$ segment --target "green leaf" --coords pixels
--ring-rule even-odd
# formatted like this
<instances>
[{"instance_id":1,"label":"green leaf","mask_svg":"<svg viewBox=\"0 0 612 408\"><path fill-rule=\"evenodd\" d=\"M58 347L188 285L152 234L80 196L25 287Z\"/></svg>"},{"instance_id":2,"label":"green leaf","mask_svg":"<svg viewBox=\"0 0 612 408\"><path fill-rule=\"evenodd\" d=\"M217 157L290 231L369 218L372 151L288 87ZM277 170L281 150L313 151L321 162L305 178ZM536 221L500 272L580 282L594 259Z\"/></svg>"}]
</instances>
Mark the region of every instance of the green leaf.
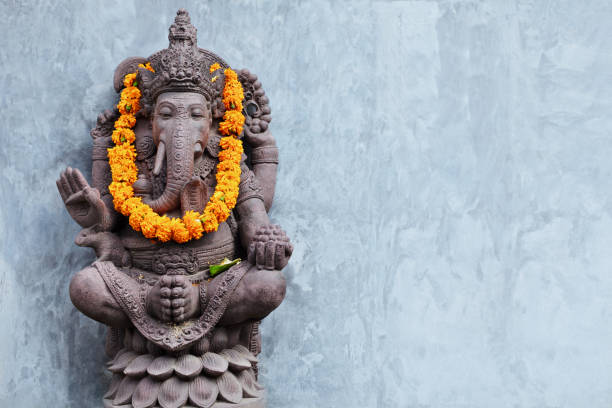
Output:
<instances>
[{"instance_id":1,"label":"green leaf","mask_svg":"<svg viewBox=\"0 0 612 408\"><path fill-rule=\"evenodd\" d=\"M131 109L131 105L127 104L129 105L126 105L126 110L128 113Z\"/></svg>"},{"instance_id":2,"label":"green leaf","mask_svg":"<svg viewBox=\"0 0 612 408\"><path fill-rule=\"evenodd\" d=\"M224 258L219 264L210 265L209 270L210 275L211 277L223 272L227 270L231 267L239 263L240 263L241 259L239 258L235 259L231 262L228 258Z\"/></svg>"},{"instance_id":3,"label":"green leaf","mask_svg":"<svg viewBox=\"0 0 612 408\"><path fill-rule=\"evenodd\" d=\"M133 81L133 85L135 88L138 84L138 83L135 79L135 81Z\"/></svg>"}]
</instances>

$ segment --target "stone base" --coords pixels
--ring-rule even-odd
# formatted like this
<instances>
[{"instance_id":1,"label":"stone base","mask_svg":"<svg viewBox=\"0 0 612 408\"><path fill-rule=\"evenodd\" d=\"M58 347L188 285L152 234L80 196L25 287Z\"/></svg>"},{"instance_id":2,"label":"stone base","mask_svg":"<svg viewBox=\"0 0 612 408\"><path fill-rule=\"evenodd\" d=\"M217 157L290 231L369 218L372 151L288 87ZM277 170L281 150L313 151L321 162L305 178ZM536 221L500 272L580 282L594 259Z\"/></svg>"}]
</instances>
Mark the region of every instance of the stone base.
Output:
<instances>
[{"instance_id":1,"label":"stone base","mask_svg":"<svg viewBox=\"0 0 612 408\"><path fill-rule=\"evenodd\" d=\"M238 403L232 403L219 401L213 404L210 408L265 408L265 398L261 397L259 398L244 398ZM103 408L133 408L132 404L120 405L113 405L112 400L107 399L103 399ZM191 405L184 405L183 408L197 408ZM157 404L151 408L161 408Z\"/></svg>"},{"instance_id":2,"label":"stone base","mask_svg":"<svg viewBox=\"0 0 612 408\"><path fill-rule=\"evenodd\" d=\"M108 363L108 368L113 374L109 390L104 396L103 402L105 408L150 408L154 407L167 408L179 408L183 407L202 408L265 408L265 395L263 387L257 382L255 368L257 358L245 346L237 345L229 349L224 349L218 353L206 352L202 356L186 353L181 355L140 353L125 348L119 351L113 360Z\"/></svg>"}]
</instances>

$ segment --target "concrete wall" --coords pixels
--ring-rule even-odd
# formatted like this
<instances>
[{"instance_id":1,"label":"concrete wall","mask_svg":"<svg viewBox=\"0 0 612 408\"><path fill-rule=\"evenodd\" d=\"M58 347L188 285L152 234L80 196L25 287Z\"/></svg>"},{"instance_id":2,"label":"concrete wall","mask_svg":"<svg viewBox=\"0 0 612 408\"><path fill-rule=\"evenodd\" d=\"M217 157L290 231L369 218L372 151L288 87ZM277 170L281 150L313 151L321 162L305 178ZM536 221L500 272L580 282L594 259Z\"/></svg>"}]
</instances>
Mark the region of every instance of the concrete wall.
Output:
<instances>
[{"instance_id":1,"label":"concrete wall","mask_svg":"<svg viewBox=\"0 0 612 408\"><path fill-rule=\"evenodd\" d=\"M167 29L178 7L187 7L198 30L200 46L219 52L234 68L247 67L259 75L270 98L274 117L271 127L281 149L281 164L272 219L285 228L297 247L286 273L289 284L286 301L263 325L262 380L269 388L269 407L497 407L575 407L604 408L612 406L612 70L612 4L608 1L491 1L315 2L189 1L21 2L4 0L0 5L0 138L0 407L97 407L108 380L102 367L104 328L79 314L70 303L67 290L71 275L94 259L91 251L72 244L79 229L66 213L54 183L61 169L73 165L89 175L89 132L99 112L113 105L112 75L116 64L129 55L145 56L167 46Z\"/></svg>"}]
</instances>

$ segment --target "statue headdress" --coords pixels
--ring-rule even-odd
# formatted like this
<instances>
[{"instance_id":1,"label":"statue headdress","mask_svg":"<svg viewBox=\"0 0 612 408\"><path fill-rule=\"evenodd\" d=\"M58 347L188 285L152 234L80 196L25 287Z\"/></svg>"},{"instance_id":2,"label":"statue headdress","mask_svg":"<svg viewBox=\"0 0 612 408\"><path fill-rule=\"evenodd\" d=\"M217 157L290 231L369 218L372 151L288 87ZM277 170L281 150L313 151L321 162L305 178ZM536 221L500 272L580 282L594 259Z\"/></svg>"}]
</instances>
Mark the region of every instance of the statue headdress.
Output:
<instances>
[{"instance_id":1,"label":"statue headdress","mask_svg":"<svg viewBox=\"0 0 612 408\"><path fill-rule=\"evenodd\" d=\"M155 71L154 73L139 67L139 77L142 83L143 95L145 105L152 106L157 96L164 92L196 92L205 96L209 102L218 97L221 89L212 82L209 67L217 61L223 67L228 67L227 63L214 53L197 47L197 30L191 23L190 16L186 10L180 9L177 13L175 20L169 29L169 47L153 54L147 59Z\"/></svg>"}]
</instances>

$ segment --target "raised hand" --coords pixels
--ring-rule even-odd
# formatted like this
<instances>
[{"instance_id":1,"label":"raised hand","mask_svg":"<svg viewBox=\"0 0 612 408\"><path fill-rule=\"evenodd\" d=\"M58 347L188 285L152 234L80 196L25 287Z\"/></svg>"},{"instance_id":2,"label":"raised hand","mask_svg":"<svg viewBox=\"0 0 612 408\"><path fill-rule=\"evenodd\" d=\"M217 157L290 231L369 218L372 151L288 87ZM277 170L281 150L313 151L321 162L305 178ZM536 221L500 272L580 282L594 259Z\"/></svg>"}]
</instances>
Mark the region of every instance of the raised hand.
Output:
<instances>
[{"instance_id":1,"label":"raised hand","mask_svg":"<svg viewBox=\"0 0 612 408\"><path fill-rule=\"evenodd\" d=\"M244 108L245 117L244 134L245 142L253 148L263 146L275 146L275 141L268 129L271 118L271 110L269 104L269 100L257 76L246 69L239 70L239 79L242 83L245 97Z\"/></svg>"},{"instance_id":2,"label":"raised hand","mask_svg":"<svg viewBox=\"0 0 612 408\"><path fill-rule=\"evenodd\" d=\"M244 139L247 144L254 148L258 147L267 146L276 146L276 141L268 129L264 131L259 133L251 131L247 124L244 128Z\"/></svg>"},{"instance_id":3,"label":"raised hand","mask_svg":"<svg viewBox=\"0 0 612 408\"><path fill-rule=\"evenodd\" d=\"M148 312L160 320L167 322L171 322L180 323L194 316L199 311L199 294L198 287L192 285L188 277L184 275L163 275L152 288L147 296L147 308Z\"/></svg>"},{"instance_id":4,"label":"raised hand","mask_svg":"<svg viewBox=\"0 0 612 408\"><path fill-rule=\"evenodd\" d=\"M99 191L97 189L90 186L79 170L69 167L61 173L60 177L56 182L59 192L70 215L81 227L86 228L97 225L102 232L110 229L111 219L109 210L101 199Z\"/></svg>"},{"instance_id":5,"label":"raised hand","mask_svg":"<svg viewBox=\"0 0 612 408\"><path fill-rule=\"evenodd\" d=\"M293 251L293 247L284 231L278 225L270 224L259 226L248 249L248 261L260 269L273 269L280 270L286 266Z\"/></svg>"}]
</instances>

